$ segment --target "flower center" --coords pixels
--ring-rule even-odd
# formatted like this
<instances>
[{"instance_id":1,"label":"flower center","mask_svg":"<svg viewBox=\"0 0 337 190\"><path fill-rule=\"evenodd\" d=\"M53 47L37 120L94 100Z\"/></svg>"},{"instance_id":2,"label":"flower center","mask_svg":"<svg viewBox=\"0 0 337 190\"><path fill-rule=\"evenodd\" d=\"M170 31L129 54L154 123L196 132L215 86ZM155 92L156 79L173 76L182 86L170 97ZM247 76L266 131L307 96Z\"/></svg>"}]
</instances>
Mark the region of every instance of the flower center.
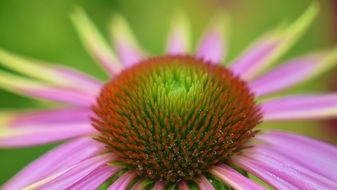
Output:
<instances>
[{"instance_id":1,"label":"flower center","mask_svg":"<svg viewBox=\"0 0 337 190\"><path fill-rule=\"evenodd\" d=\"M139 175L147 178L172 182L182 179L189 180L194 178L206 171L212 165L225 162L234 154L244 147L245 143L254 136L255 132L253 128L260 122L261 116L259 108L255 103L254 96L249 90L245 82L240 79L227 69L204 61L191 56L163 56L145 60L132 67L125 70L105 85L97 99L97 104L92 107L97 116L93 120L93 124L100 133L97 138L106 144L108 149L118 156L119 161L125 164L131 169L136 170Z\"/></svg>"}]
</instances>

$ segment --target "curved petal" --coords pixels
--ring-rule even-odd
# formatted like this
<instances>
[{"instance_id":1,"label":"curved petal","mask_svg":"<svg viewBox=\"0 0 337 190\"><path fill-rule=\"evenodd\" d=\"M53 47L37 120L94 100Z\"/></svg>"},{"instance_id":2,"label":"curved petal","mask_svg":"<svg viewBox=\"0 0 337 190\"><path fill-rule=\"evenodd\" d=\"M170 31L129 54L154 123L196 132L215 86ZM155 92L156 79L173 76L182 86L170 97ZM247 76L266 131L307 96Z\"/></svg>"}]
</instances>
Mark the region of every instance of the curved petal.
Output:
<instances>
[{"instance_id":1,"label":"curved petal","mask_svg":"<svg viewBox=\"0 0 337 190\"><path fill-rule=\"evenodd\" d=\"M164 190L165 189L165 185L164 184L162 181L157 181L154 186L153 189L154 190Z\"/></svg>"},{"instance_id":2,"label":"curved petal","mask_svg":"<svg viewBox=\"0 0 337 190\"><path fill-rule=\"evenodd\" d=\"M101 82L96 79L78 71L76 71L67 67L54 66L56 63L47 63L40 61L22 57L0 49L0 64L5 67L12 70L37 79L40 80L65 87L70 87L78 89L82 89L86 92L93 93L97 94L102 85Z\"/></svg>"},{"instance_id":3,"label":"curved petal","mask_svg":"<svg viewBox=\"0 0 337 190\"><path fill-rule=\"evenodd\" d=\"M206 30L204 34L199 43L199 47L197 52L197 56L213 63L219 63L223 61L226 55L227 44L225 44L225 41L224 36L228 27L228 19L226 16L222 15L217 15L217 16Z\"/></svg>"},{"instance_id":4,"label":"curved petal","mask_svg":"<svg viewBox=\"0 0 337 190\"><path fill-rule=\"evenodd\" d=\"M290 190L296 189L296 187L292 185L288 182L278 177L273 173L264 168L262 164L250 159L244 157L238 156L232 161L232 162L248 172L249 172L263 180L266 183L270 185L275 189Z\"/></svg>"},{"instance_id":5,"label":"curved petal","mask_svg":"<svg viewBox=\"0 0 337 190\"><path fill-rule=\"evenodd\" d=\"M265 188L249 179L244 176L238 172L231 168L225 165L219 165L221 166L216 166L212 168L210 172L214 175L221 179L227 184L238 190L264 190Z\"/></svg>"},{"instance_id":6,"label":"curved petal","mask_svg":"<svg viewBox=\"0 0 337 190\"><path fill-rule=\"evenodd\" d=\"M0 112L0 119L2 115L5 120L6 117L6 121L4 121L1 124L2 127L19 127L36 126L34 127L41 126L45 126L49 124L53 125L56 124L65 124L75 122L90 122L90 116L92 115L92 111L88 108L61 108L63 109L48 110L44 110L22 111Z\"/></svg>"},{"instance_id":7,"label":"curved petal","mask_svg":"<svg viewBox=\"0 0 337 190\"><path fill-rule=\"evenodd\" d=\"M284 155L309 168L317 173L322 175L334 181L337 181L337 175L335 172L337 169L337 165L335 164L337 161L337 150L336 146L330 145L316 140L301 136L293 134L281 132L274 131L270 131L255 137L265 142L272 145L276 150L280 152L285 153ZM312 156L314 155L320 155L318 156Z\"/></svg>"},{"instance_id":8,"label":"curved petal","mask_svg":"<svg viewBox=\"0 0 337 190\"><path fill-rule=\"evenodd\" d=\"M27 187L27 189L38 189L42 190L57 189L65 189L80 181L80 180L84 178L92 172L96 170L102 166L106 164L114 158L109 155L100 155L83 161L73 166L53 175L49 176L48 177L38 182L31 185L31 186Z\"/></svg>"},{"instance_id":9,"label":"curved petal","mask_svg":"<svg viewBox=\"0 0 337 190\"><path fill-rule=\"evenodd\" d=\"M167 53L172 55L181 54L185 54L189 52L190 42L190 32L189 23L187 18L184 14L179 12L173 20L168 38L167 45Z\"/></svg>"},{"instance_id":10,"label":"curved petal","mask_svg":"<svg viewBox=\"0 0 337 190\"><path fill-rule=\"evenodd\" d=\"M324 189L328 190L333 188L332 184L327 184L320 181L307 174L300 170L300 168L292 165L290 163L286 163L284 160L272 158L271 156L261 155L255 154L253 155L249 155L248 157L253 160L260 164L261 167L268 171L269 171L279 178L280 178L295 186L296 188L301 189Z\"/></svg>"},{"instance_id":11,"label":"curved petal","mask_svg":"<svg viewBox=\"0 0 337 190\"><path fill-rule=\"evenodd\" d=\"M95 95L97 95L100 91L103 86L102 82L93 77L87 75L81 72L73 70L63 66L58 66L51 68L56 71L54 72L60 73L60 77L64 79L66 84L64 84L66 87L67 83L70 87L77 89L83 90L88 93Z\"/></svg>"},{"instance_id":12,"label":"curved petal","mask_svg":"<svg viewBox=\"0 0 337 190\"><path fill-rule=\"evenodd\" d=\"M215 189L211 183L210 183L206 177L202 176L200 176L196 181L198 185L200 190L215 190Z\"/></svg>"},{"instance_id":13,"label":"curved petal","mask_svg":"<svg viewBox=\"0 0 337 190\"><path fill-rule=\"evenodd\" d=\"M4 148L13 147L24 147L45 144L63 140L73 138L80 136L92 135L98 132L91 125L89 122L83 122L81 123L72 123L66 124L62 123L58 124L50 124L46 126L33 126L2 128L0 128L0 147L6 147Z\"/></svg>"},{"instance_id":14,"label":"curved petal","mask_svg":"<svg viewBox=\"0 0 337 190\"><path fill-rule=\"evenodd\" d=\"M266 161L270 163L278 162L274 165L281 165L286 168L286 170L291 171L292 175L296 174L296 176L291 178L296 178L297 176L303 179L303 183L309 184L310 186L320 188L324 188L331 189L337 187L337 183L335 180L329 179L329 176L325 177L321 172L316 170L312 170L311 167L307 167L294 159L288 156L290 154L281 151L277 151L279 148L272 146L262 145L258 146L251 151L249 156L253 157L258 160L262 162ZM304 159L306 158L301 158Z\"/></svg>"},{"instance_id":15,"label":"curved petal","mask_svg":"<svg viewBox=\"0 0 337 190\"><path fill-rule=\"evenodd\" d=\"M329 118L337 115L337 94L328 94L326 95L305 95L301 96L299 95L279 98L267 101L262 103L263 118L265 121L282 120L306 119L325 118Z\"/></svg>"},{"instance_id":16,"label":"curved petal","mask_svg":"<svg viewBox=\"0 0 337 190\"><path fill-rule=\"evenodd\" d=\"M308 27L313 20L317 14L318 10L318 5L314 2L301 17L283 31L280 33L275 33L269 34L265 36L260 39L250 47L247 51L231 64L231 68L236 74L241 76L243 79L250 80L252 79L268 66L283 55L299 38Z\"/></svg>"},{"instance_id":17,"label":"curved petal","mask_svg":"<svg viewBox=\"0 0 337 190\"><path fill-rule=\"evenodd\" d=\"M95 96L91 94L81 92L77 90L49 85L35 81L34 80L25 78L8 73L9 72L0 71L0 87L13 92L36 98L46 99L47 100L65 103L76 105L85 106L90 106L95 100Z\"/></svg>"},{"instance_id":18,"label":"curved petal","mask_svg":"<svg viewBox=\"0 0 337 190\"><path fill-rule=\"evenodd\" d=\"M71 17L77 31L80 36L82 42L90 54L110 75L114 75L118 73L122 70L122 66L119 63L113 51L95 26L85 13L81 8L76 8Z\"/></svg>"},{"instance_id":19,"label":"curved petal","mask_svg":"<svg viewBox=\"0 0 337 190\"><path fill-rule=\"evenodd\" d=\"M190 189L185 180L183 180L179 182L179 189L182 190L190 190Z\"/></svg>"},{"instance_id":20,"label":"curved petal","mask_svg":"<svg viewBox=\"0 0 337 190\"><path fill-rule=\"evenodd\" d=\"M112 22L111 23L110 29L113 40L114 43L120 59L123 64L127 67L131 66L136 63L137 63L145 57L142 52L136 40L132 31L127 23L127 21L120 15L116 15Z\"/></svg>"},{"instance_id":21,"label":"curved petal","mask_svg":"<svg viewBox=\"0 0 337 190\"><path fill-rule=\"evenodd\" d=\"M90 157L95 155L103 150L103 145L91 139L87 138L82 138L75 140L71 141L52 150L33 162L21 171L14 177L10 180L2 187L4 190L15 189L21 189L46 177L70 167Z\"/></svg>"},{"instance_id":22,"label":"curved petal","mask_svg":"<svg viewBox=\"0 0 337 190\"><path fill-rule=\"evenodd\" d=\"M130 183L136 176L135 172L129 171L127 172L117 179L108 189L109 190L123 189L127 189L127 188Z\"/></svg>"},{"instance_id":23,"label":"curved petal","mask_svg":"<svg viewBox=\"0 0 337 190\"><path fill-rule=\"evenodd\" d=\"M75 189L73 190L80 189L88 189L88 190L92 189L96 189L106 181L112 176L118 172L121 169L117 167L113 167L106 165L104 165L99 168L98 168L76 183L69 187L69 189Z\"/></svg>"},{"instance_id":24,"label":"curved petal","mask_svg":"<svg viewBox=\"0 0 337 190\"><path fill-rule=\"evenodd\" d=\"M259 96L266 95L291 87L297 84L305 81L315 77L333 67L337 62L337 49L329 53L324 53L298 58L280 66L253 81L249 84L250 88L254 91L255 95Z\"/></svg>"}]
</instances>

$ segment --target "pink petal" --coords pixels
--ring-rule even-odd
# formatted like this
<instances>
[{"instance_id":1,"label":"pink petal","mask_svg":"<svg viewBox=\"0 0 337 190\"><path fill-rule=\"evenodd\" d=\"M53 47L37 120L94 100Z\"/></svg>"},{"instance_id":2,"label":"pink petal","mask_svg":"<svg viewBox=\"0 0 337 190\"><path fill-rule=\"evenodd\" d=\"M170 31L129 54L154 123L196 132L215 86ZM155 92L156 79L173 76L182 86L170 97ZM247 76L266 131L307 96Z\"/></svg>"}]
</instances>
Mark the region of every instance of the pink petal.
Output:
<instances>
[{"instance_id":1,"label":"pink petal","mask_svg":"<svg viewBox=\"0 0 337 190\"><path fill-rule=\"evenodd\" d=\"M74 88L81 89L91 94L96 95L99 93L103 85L102 82L98 81L97 79L90 76L84 73L65 67L61 67L59 66L53 68L55 72L56 72L66 81L68 81L68 85Z\"/></svg>"},{"instance_id":2,"label":"pink petal","mask_svg":"<svg viewBox=\"0 0 337 190\"><path fill-rule=\"evenodd\" d=\"M258 74L273 63L290 49L303 33L309 26L317 14L318 12L318 8L317 4L313 3L297 20L281 31L279 29L261 38L255 43L242 55L231 65L232 70L238 75L239 75L246 80L250 80L257 76Z\"/></svg>"},{"instance_id":3,"label":"pink petal","mask_svg":"<svg viewBox=\"0 0 337 190\"><path fill-rule=\"evenodd\" d=\"M95 155L103 150L103 145L91 139L87 138L83 138L71 141L52 150L33 162L21 171L14 177L3 186L3 190L16 189L22 189L22 188L38 181L48 176L70 167L90 157Z\"/></svg>"},{"instance_id":4,"label":"pink petal","mask_svg":"<svg viewBox=\"0 0 337 190\"><path fill-rule=\"evenodd\" d=\"M139 190L140 189L142 184L144 181L144 179L141 179L139 180L134 184L130 190Z\"/></svg>"},{"instance_id":5,"label":"pink petal","mask_svg":"<svg viewBox=\"0 0 337 190\"><path fill-rule=\"evenodd\" d=\"M63 89L55 87L50 87L32 88L28 88L22 87L19 89L23 94L36 98L45 99L47 100L65 103L74 105L83 106L89 106L95 102L96 97L79 91L68 89Z\"/></svg>"},{"instance_id":6,"label":"pink petal","mask_svg":"<svg viewBox=\"0 0 337 190\"><path fill-rule=\"evenodd\" d=\"M296 187L292 185L283 179L282 179L278 177L274 174L264 168L262 164L253 160L240 156L238 156L234 158L232 162L248 172L249 172L258 177L271 186L276 189L289 190L296 189Z\"/></svg>"},{"instance_id":7,"label":"pink petal","mask_svg":"<svg viewBox=\"0 0 337 190\"><path fill-rule=\"evenodd\" d=\"M267 101L262 104L262 109L265 121L276 120L285 120L304 119L327 118L332 117L337 115L337 94L328 94L326 95L312 95L294 96L284 97Z\"/></svg>"},{"instance_id":8,"label":"pink petal","mask_svg":"<svg viewBox=\"0 0 337 190\"><path fill-rule=\"evenodd\" d=\"M215 190L215 189L212 184L208 181L208 179L203 176L200 176L196 181L198 185L200 190Z\"/></svg>"},{"instance_id":9,"label":"pink petal","mask_svg":"<svg viewBox=\"0 0 337 190\"><path fill-rule=\"evenodd\" d=\"M61 109L54 110L32 111L28 111L20 113L12 114L10 119L8 122L7 126L10 127L20 127L33 126L31 125L38 126L50 124L52 125L55 124L65 124L73 122L86 122L84 121L90 122L90 116L92 115L92 111L88 108L63 108Z\"/></svg>"},{"instance_id":10,"label":"pink petal","mask_svg":"<svg viewBox=\"0 0 337 190\"><path fill-rule=\"evenodd\" d=\"M117 53L122 63L127 67L129 67L137 63L143 59L145 57L141 51L139 50L131 44L129 44L121 39L117 43L116 41L115 46L117 50Z\"/></svg>"},{"instance_id":11,"label":"pink petal","mask_svg":"<svg viewBox=\"0 0 337 190\"><path fill-rule=\"evenodd\" d=\"M118 61L113 51L109 45L94 24L87 15L82 9L77 7L71 17L77 31L83 44L90 55L106 70L109 74L114 75L118 73L122 70L122 67Z\"/></svg>"},{"instance_id":12,"label":"pink petal","mask_svg":"<svg viewBox=\"0 0 337 190\"><path fill-rule=\"evenodd\" d=\"M157 181L154 186L152 190L164 190L165 188L165 186L163 182L161 181Z\"/></svg>"},{"instance_id":13,"label":"pink petal","mask_svg":"<svg viewBox=\"0 0 337 190\"><path fill-rule=\"evenodd\" d=\"M254 154L254 155L247 156L251 159L256 161L261 164L262 167L267 170L274 174L276 176L284 180L300 189L328 189L326 190L331 189L331 185L329 189L329 185L321 182L311 176L309 176L304 173L300 170L300 168L294 166L289 163L287 163L279 158L275 159L270 156Z\"/></svg>"},{"instance_id":14,"label":"pink petal","mask_svg":"<svg viewBox=\"0 0 337 190\"><path fill-rule=\"evenodd\" d=\"M30 126L14 128L5 128L1 131L0 136L0 147L25 147L29 146L45 144L63 140L80 136L92 135L98 132L93 128L89 122L81 122L83 123L55 124L48 124L48 126Z\"/></svg>"},{"instance_id":15,"label":"pink petal","mask_svg":"<svg viewBox=\"0 0 337 190\"><path fill-rule=\"evenodd\" d=\"M310 166L308 167L304 165L300 162L295 159L290 158L293 155L286 152L278 151L277 152L278 148L277 147L265 145L260 145L253 149L252 150L249 156L251 156L255 158L253 159L258 159L258 157L263 156L268 158L266 159L273 159L282 164L287 165L285 166L290 168L287 170L294 170L294 172L290 172L293 174L297 172L303 178L303 182L308 183L307 181L311 181L311 186L314 186L316 183L316 186L330 188L337 187L337 182L335 182L335 180L330 179L324 176L320 171L322 168L319 170L312 170ZM306 163L305 158L300 159L305 161ZM253 154L257 155L258 156L253 156ZM313 165L311 161L310 163L312 165ZM307 164L309 164L308 161ZM266 158L261 158L264 159Z\"/></svg>"},{"instance_id":16,"label":"pink petal","mask_svg":"<svg viewBox=\"0 0 337 190\"><path fill-rule=\"evenodd\" d=\"M288 157L296 161L306 167L334 181L337 181L337 175L335 172L337 169L337 165L335 164L337 161L337 149L335 146L331 145L312 139L306 137L300 136L293 134L273 131L273 132L270 131L262 135L258 135L257 138L263 141L272 145L279 152L281 152ZM314 155L320 155L318 156L312 156Z\"/></svg>"},{"instance_id":17,"label":"pink petal","mask_svg":"<svg viewBox=\"0 0 337 190\"><path fill-rule=\"evenodd\" d=\"M104 165L99 168L98 168L76 183L70 187L68 188L71 189L96 189L101 185L107 180L115 174L121 169L117 167L113 167L106 165Z\"/></svg>"},{"instance_id":18,"label":"pink petal","mask_svg":"<svg viewBox=\"0 0 337 190\"><path fill-rule=\"evenodd\" d=\"M265 39L258 42L249 49L245 54L240 57L230 66L232 70L235 74L240 75L242 78L247 80L253 78L256 74L258 72L263 68L272 55L276 50L278 46L280 46L281 42L274 39Z\"/></svg>"},{"instance_id":19,"label":"pink petal","mask_svg":"<svg viewBox=\"0 0 337 190\"><path fill-rule=\"evenodd\" d=\"M129 171L127 172L117 179L108 189L109 190L126 189L127 189L127 188L130 183L136 176L135 172Z\"/></svg>"},{"instance_id":20,"label":"pink petal","mask_svg":"<svg viewBox=\"0 0 337 190\"><path fill-rule=\"evenodd\" d=\"M114 19L111 24L111 34L113 38L113 41L117 51L117 53L122 63L127 67L129 67L143 59L145 56L141 50L130 27L124 17L120 15L116 15Z\"/></svg>"},{"instance_id":21,"label":"pink petal","mask_svg":"<svg viewBox=\"0 0 337 190\"><path fill-rule=\"evenodd\" d=\"M225 165L219 165L221 166L216 166L211 169L211 173L219 178L234 188L238 190L254 190L265 189L265 188L249 179L250 178L247 178L238 172L231 168Z\"/></svg>"},{"instance_id":22,"label":"pink petal","mask_svg":"<svg viewBox=\"0 0 337 190\"><path fill-rule=\"evenodd\" d=\"M167 53L173 55L181 54L185 54L189 51L190 41L190 33L189 24L188 20L186 16L180 12L178 12L172 20L171 28L168 36L167 45Z\"/></svg>"},{"instance_id":23,"label":"pink petal","mask_svg":"<svg viewBox=\"0 0 337 190\"><path fill-rule=\"evenodd\" d=\"M199 48L197 52L197 56L213 63L219 63L224 59L225 55L225 47L224 40L222 36L223 34L219 31L213 28L210 28L204 35L201 40L199 46Z\"/></svg>"},{"instance_id":24,"label":"pink petal","mask_svg":"<svg viewBox=\"0 0 337 190\"><path fill-rule=\"evenodd\" d=\"M190 189L187 184L185 180L183 180L179 182L179 189L182 190L190 190Z\"/></svg>"},{"instance_id":25,"label":"pink petal","mask_svg":"<svg viewBox=\"0 0 337 190\"><path fill-rule=\"evenodd\" d=\"M102 166L106 164L114 158L109 155L101 155L86 160L79 163L59 173L54 176L50 176L44 181L40 184L39 183L31 185L35 188L37 185L37 189L45 190L50 189L65 189L80 181L80 180L84 178L92 172L96 170Z\"/></svg>"},{"instance_id":26,"label":"pink petal","mask_svg":"<svg viewBox=\"0 0 337 190\"><path fill-rule=\"evenodd\" d=\"M253 81L249 85L254 92L256 96L260 96L265 95L285 89L293 86L310 78L315 71L317 71L318 64L322 60L317 57L307 57L299 59L293 60L288 63L282 65Z\"/></svg>"}]
</instances>

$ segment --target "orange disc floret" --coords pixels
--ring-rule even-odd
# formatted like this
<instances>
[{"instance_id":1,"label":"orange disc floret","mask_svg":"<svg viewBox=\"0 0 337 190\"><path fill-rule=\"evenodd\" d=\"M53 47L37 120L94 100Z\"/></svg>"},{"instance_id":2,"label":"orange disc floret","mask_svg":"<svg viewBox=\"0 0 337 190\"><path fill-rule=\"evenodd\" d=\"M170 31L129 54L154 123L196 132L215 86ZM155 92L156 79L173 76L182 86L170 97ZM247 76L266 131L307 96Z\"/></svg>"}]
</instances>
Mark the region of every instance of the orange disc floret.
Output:
<instances>
[{"instance_id":1,"label":"orange disc floret","mask_svg":"<svg viewBox=\"0 0 337 190\"><path fill-rule=\"evenodd\" d=\"M117 155L120 162L137 171L139 175L151 179L163 180L169 182L174 182L180 179L190 180L205 172L210 166L220 163L225 162L234 154L243 148L248 140L253 137L256 132L254 128L261 120L260 108L255 104L255 97L250 91L245 82L224 67L210 63L192 56L164 56L147 59L122 72L105 85L97 99L97 104L92 107L97 116L92 119L94 127L100 132L97 139L106 144L107 149Z\"/></svg>"}]
</instances>

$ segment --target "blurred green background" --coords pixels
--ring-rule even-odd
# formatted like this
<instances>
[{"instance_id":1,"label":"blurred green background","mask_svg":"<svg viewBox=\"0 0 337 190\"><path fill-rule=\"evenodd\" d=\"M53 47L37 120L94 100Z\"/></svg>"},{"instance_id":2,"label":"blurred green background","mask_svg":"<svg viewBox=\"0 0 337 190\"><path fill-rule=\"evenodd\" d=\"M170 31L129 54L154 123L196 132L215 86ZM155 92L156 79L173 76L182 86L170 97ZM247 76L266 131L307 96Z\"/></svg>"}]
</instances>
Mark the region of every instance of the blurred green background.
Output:
<instances>
[{"instance_id":1,"label":"blurred green background","mask_svg":"<svg viewBox=\"0 0 337 190\"><path fill-rule=\"evenodd\" d=\"M193 32L193 39L195 43L202 30L215 11L227 11L232 18L229 59L233 59L240 52L253 40L265 31L274 27L285 21L292 21L303 12L312 1L308 0L284 0L280 1L260 0L175 0L166 1L150 0L145 1L133 0L48 0L12 0L8 1L2 0L0 4L0 47L20 54L40 59L63 64L87 72L104 79L103 73L85 51L80 42L70 21L69 16L75 5L83 7L101 30L104 34L108 34L106 25L112 14L118 12L123 14L129 21L141 44L150 52L154 54L161 54L165 48L165 39L171 20L172 12L178 8L184 10L190 18ZM332 5L334 0L322 0L320 14L308 31L299 42L287 55L284 59L324 48L328 48L336 44L336 31L332 28L337 26L333 16L335 11ZM40 147L8 150L0 149L0 184L2 184L27 164L56 145L49 145ZM333 142L335 137L318 127L316 122L285 122L275 125L263 125L262 128L270 127L299 132L311 136ZM42 107L42 103L0 90L0 109L4 109ZM327 89L326 82L330 80L333 72L319 79L291 90L288 92L323 91Z\"/></svg>"}]
</instances>

